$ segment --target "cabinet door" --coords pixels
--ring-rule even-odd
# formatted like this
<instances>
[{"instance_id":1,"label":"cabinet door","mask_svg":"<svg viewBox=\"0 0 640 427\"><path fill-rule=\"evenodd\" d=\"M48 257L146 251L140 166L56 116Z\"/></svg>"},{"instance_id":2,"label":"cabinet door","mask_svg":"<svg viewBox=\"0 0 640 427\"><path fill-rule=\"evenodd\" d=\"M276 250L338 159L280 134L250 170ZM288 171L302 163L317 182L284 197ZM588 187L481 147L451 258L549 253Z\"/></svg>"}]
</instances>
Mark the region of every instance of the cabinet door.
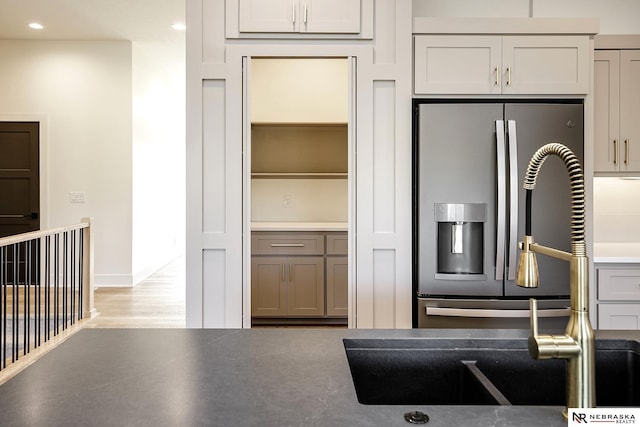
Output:
<instances>
[{"instance_id":1,"label":"cabinet door","mask_svg":"<svg viewBox=\"0 0 640 427\"><path fill-rule=\"evenodd\" d=\"M319 316L324 315L324 257L288 257L288 272L289 274L287 312L289 316Z\"/></svg>"},{"instance_id":2,"label":"cabinet door","mask_svg":"<svg viewBox=\"0 0 640 427\"><path fill-rule=\"evenodd\" d=\"M360 0L300 0L301 26L301 32L314 33L351 33L356 34L360 32Z\"/></svg>"},{"instance_id":3,"label":"cabinet door","mask_svg":"<svg viewBox=\"0 0 640 427\"><path fill-rule=\"evenodd\" d=\"M619 138L620 72L620 54L618 50L595 51L594 73L594 172L610 172L618 170L619 158Z\"/></svg>"},{"instance_id":4,"label":"cabinet door","mask_svg":"<svg viewBox=\"0 0 640 427\"><path fill-rule=\"evenodd\" d=\"M300 25L298 0L239 0L239 7L238 28L240 32L277 32L284 33L299 32Z\"/></svg>"},{"instance_id":5,"label":"cabinet door","mask_svg":"<svg viewBox=\"0 0 640 427\"><path fill-rule=\"evenodd\" d=\"M260 317L269 316L282 316L287 314L287 286L286 277L287 273L286 268L288 264L286 257L252 257L251 284L251 294L252 316Z\"/></svg>"},{"instance_id":6,"label":"cabinet door","mask_svg":"<svg viewBox=\"0 0 640 427\"><path fill-rule=\"evenodd\" d=\"M414 90L416 94L501 94L501 36L472 36L414 36L414 57L415 61L414 80Z\"/></svg>"},{"instance_id":7,"label":"cabinet door","mask_svg":"<svg viewBox=\"0 0 640 427\"><path fill-rule=\"evenodd\" d=\"M502 43L502 65L504 72L502 94L586 94L589 90L590 62L589 53L589 36L504 36Z\"/></svg>"},{"instance_id":8,"label":"cabinet door","mask_svg":"<svg viewBox=\"0 0 640 427\"><path fill-rule=\"evenodd\" d=\"M327 286L327 306L326 311L328 316L346 317L348 314L348 261L346 256L338 257L327 257L327 276L326 280Z\"/></svg>"},{"instance_id":9,"label":"cabinet door","mask_svg":"<svg viewBox=\"0 0 640 427\"><path fill-rule=\"evenodd\" d=\"M629 268L597 268L598 290L598 299L612 301L625 301L634 300L640 302L640 270Z\"/></svg>"},{"instance_id":10,"label":"cabinet door","mask_svg":"<svg viewBox=\"0 0 640 427\"><path fill-rule=\"evenodd\" d=\"M626 172L636 172L640 171L640 64L640 50L621 51L620 74L620 158L621 159L620 170Z\"/></svg>"},{"instance_id":11,"label":"cabinet door","mask_svg":"<svg viewBox=\"0 0 640 427\"><path fill-rule=\"evenodd\" d=\"M598 306L598 329L618 329L635 330L640 329L640 304L604 304L600 303Z\"/></svg>"},{"instance_id":12,"label":"cabinet door","mask_svg":"<svg viewBox=\"0 0 640 427\"><path fill-rule=\"evenodd\" d=\"M304 32L309 33L325 33L356 34L360 33L360 0L239 0L239 32L290 33Z\"/></svg>"}]
</instances>

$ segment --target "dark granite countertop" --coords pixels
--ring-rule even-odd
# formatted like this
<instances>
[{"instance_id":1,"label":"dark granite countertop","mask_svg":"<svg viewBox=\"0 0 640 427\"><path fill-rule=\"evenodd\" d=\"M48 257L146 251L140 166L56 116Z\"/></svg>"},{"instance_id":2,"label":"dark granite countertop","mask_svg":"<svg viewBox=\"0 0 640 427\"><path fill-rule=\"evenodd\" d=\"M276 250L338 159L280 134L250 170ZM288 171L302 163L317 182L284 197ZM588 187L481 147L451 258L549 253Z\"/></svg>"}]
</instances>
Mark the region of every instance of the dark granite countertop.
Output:
<instances>
[{"instance_id":1,"label":"dark granite countertop","mask_svg":"<svg viewBox=\"0 0 640 427\"><path fill-rule=\"evenodd\" d=\"M400 406L366 405L358 403L343 346L342 338L483 339L501 338L526 339L527 331L492 330L392 330L292 329L217 330L189 329L85 329L76 334L0 387L0 425L5 426L179 426L409 426L402 416L405 412L419 410L428 414L431 420L426 426L567 426L561 415L562 407L492 406ZM598 337L640 339L640 332L599 332Z\"/></svg>"}]
</instances>

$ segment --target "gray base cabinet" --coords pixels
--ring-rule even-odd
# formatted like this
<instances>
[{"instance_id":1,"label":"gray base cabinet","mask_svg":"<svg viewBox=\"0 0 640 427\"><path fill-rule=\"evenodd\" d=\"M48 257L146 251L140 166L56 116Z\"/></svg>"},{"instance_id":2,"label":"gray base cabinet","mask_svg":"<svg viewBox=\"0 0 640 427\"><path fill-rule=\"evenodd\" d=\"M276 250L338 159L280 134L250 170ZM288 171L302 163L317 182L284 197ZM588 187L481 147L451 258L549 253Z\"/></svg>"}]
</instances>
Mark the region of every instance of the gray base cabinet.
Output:
<instances>
[{"instance_id":1,"label":"gray base cabinet","mask_svg":"<svg viewBox=\"0 0 640 427\"><path fill-rule=\"evenodd\" d=\"M326 313L328 317L347 317L348 313L348 242L347 233L335 233L326 235L326 291L327 295L326 302Z\"/></svg>"},{"instance_id":2,"label":"gray base cabinet","mask_svg":"<svg viewBox=\"0 0 640 427\"><path fill-rule=\"evenodd\" d=\"M318 316L324 314L324 262L323 257L301 257L289 258L289 271L287 293L287 315L296 316Z\"/></svg>"},{"instance_id":3,"label":"gray base cabinet","mask_svg":"<svg viewBox=\"0 0 640 427\"><path fill-rule=\"evenodd\" d=\"M313 256L309 257L252 257L252 316L316 316L324 314L324 257Z\"/></svg>"},{"instance_id":4,"label":"gray base cabinet","mask_svg":"<svg viewBox=\"0 0 640 427\"><path fill-rule=\"evenodd\" d=\"M630 264L607 264L596 266L597 278L597 295L598 329L626 329L635 330L640 329L640 265Z\"/></svg>"},{"instance_id":5,"label":"gray base cabinet","mask_svg":"<svg viewBox=\"0 0 640 427\"><path fill-rule=\"evenodd\" d=\"M327 316L347 317L348 313L348 291L347 280L348 276L347 272L348 264L346 256L335 257L327 258L327 308L326 312Z\"/></svg>"},{"instance_id":6,"label":"gray base cabinet","mask_svg":"<svg viewBox=\"0 0 640 427\"><path fill-rule=\"evenodd\" d=\"M253 232L252 239L251 283L252 316L256 318L314 318L347 317L348 312L347 269L347 233Z\"/></svg>"},{"instance_id":7,"label":"gray base cabinet","mask_svg":"<svg viewBox=\"0 0 640 427\"><path fill-rule=\"evenodd\" d=\"M285 272L285 266L287 262L287 257L252 257L252 264L251 287L252 309L252 316L282 316L287 314L287 284Z\"/></svg>"}]
</instances>

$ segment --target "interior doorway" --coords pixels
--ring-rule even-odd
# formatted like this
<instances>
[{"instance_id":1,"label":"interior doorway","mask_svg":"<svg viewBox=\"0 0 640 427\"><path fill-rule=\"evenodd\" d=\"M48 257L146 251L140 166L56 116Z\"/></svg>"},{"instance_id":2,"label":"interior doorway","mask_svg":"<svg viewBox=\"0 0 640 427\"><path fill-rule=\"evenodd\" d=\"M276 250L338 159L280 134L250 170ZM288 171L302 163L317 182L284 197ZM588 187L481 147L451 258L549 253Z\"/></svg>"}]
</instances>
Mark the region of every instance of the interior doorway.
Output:
<instances>
[{"instance_id":1,"label":"interior doorway","mask_svg":"<svg viewBox=\"0 0 640 427\"><path fill-rule=\"evenodd\" d=\"M248 262L249 290L246 295L250 301L251 326L288 326L297 325L346 326L348 322L349 292L349 238L348 234L350 193L350 113L352 106L350 95L350 64L348 58L284 57L255 57L248 60L248 109L246 130L248 149L247 167L250 171L247 188L250 211L250 235Z\"/></svg>"},{"instance_id":2,"label":"interior doorway","mask_svg":"<svg viewBox=\"0 0 640 427\"><path fill-rule=\"evenodd\" d=\"M10 122L0 122L0 237L32 231L40 229L40 129L39 122Z\"/></svg>"}]
</instances>

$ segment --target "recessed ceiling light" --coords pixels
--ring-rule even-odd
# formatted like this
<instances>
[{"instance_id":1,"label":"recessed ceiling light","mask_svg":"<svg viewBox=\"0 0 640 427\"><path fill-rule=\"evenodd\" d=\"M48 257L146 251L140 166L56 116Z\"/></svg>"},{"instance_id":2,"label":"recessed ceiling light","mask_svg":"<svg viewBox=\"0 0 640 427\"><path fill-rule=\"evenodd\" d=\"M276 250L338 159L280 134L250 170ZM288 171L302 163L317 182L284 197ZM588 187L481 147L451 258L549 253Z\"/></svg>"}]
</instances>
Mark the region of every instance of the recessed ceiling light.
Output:
<instances>
[{"instance_id":1,"label":"recessed ceiling light","mask_svg":"<svg viewBox=\"0 0 640 427\"><path fill-rule=\"evenodd\" d=\"M28 26L32 29L40 30L44 28L44 26L38 23L34 22L32 24L31 22Z\"/></svg>"},{"instance_id":2,"label":"recessed ceiling light","mask_svg":"<svg viewBox=\"0 0 640 427\"><path fill-rule=\"evenodd\" d=\"M186 30L186 25L182 23L176 23L171 26L174 30L178 31L182 31Z\"/></svg>"}]
</instances>

